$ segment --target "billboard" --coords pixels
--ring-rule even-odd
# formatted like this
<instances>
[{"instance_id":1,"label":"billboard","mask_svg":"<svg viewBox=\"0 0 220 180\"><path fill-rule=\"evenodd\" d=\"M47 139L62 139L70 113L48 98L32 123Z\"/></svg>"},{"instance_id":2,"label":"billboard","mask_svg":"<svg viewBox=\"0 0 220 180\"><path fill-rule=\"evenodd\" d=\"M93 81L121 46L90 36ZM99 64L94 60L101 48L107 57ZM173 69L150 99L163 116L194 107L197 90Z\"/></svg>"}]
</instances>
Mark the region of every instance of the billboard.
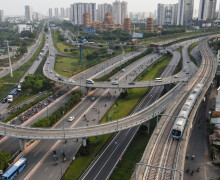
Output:
<instances>
[{"instance_id":1,"label":"billboard","mask_svg":"<svg viewBox=\"0 0 220 180\"><path fill-rule=\"evenodd\" d=\"M143 33L133 33L132 35L132 39L142 39L143 37Z\"/></svg>"},{"instance_id":2,"label":"billboard","mask_svg":"<svg viewBox=\"0 0 220 180\"><path fill-rule=\"evenodd\" d=\"M88 28L84 29L84 32L90 34L94 34L95 33L95 29L93 28Z\"/></svg>"}]
</instances>

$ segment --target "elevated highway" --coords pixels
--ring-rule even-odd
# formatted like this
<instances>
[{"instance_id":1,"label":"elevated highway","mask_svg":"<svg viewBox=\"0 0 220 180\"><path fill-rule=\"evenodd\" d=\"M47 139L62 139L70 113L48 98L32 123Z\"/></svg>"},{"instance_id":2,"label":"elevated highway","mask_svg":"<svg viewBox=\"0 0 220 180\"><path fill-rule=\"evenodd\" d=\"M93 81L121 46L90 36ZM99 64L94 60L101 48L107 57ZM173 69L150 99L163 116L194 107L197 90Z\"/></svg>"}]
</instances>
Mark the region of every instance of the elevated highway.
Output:
<instances>
[{"instance_id":1,"label":"elevated highway","mask_svg":"<svg viewBox=\"0 0 220 180\"><path fill-rule=\"evenodd\" d=\"M82 138L106 134L119 131L121 130L130 128L141 124L151 119L161 113L170 106L170 104L174 102L174 97L180 92L184 85L179 83L178 85L165 95L159 99L153 104L146 109L125 118L120 119L117 121L94 126L82 127L78 128L52 129L38 129L23 127L15 126L7 124L1 123L0 126L0 134L6 136L14 137L24 139L61 139ZM200 66L204 68L205 66Z\"/></svg>"}]
</instances>

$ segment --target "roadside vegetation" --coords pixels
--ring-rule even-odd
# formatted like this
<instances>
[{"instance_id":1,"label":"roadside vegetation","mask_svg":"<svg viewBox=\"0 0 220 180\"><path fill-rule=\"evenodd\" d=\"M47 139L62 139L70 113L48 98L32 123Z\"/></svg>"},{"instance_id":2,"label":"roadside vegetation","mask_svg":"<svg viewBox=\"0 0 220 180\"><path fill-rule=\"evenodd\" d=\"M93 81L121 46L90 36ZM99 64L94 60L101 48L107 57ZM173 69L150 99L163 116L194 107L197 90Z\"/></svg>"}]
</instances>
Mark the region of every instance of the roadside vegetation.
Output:
<instances>
[{"instance_id":1,"label":"roadside vegetation","mask_svg":"<svg viewBox=\"0 0 220 180\"><path fill-rule=\"evenodd\" d=\"M65 174L63 178L65 180L75 180L79 178L92 161L106 145L110 141L114 134L110 134L97 137L92 137L87 139L88 143L87 147L81 147L75 159L69 167ZM145 95L149 92L150 88L136 88L125 91L127 92L122 94L115 103L104 116L99 123L104 123L110 121L117 120L117 117L122 118L129 115L134 109ZM166 67L170 61L172 57L168 54L165 59L163 56L160 60L160 63L155 62L149 67L146 70L145 76L138 77L135 81L150 80L161 75ZM142 145L140 144L135 148L140 149L145 149L142 147L146 147L146 144ZM132 163L131 165L130 169L134 168ZM148 73L151 73L150 77ZM152 69L155 68L156 70ZM159 74L158 72L159 69Z\"/></svg>"},{"instance_id":2,"label":"roadside vegetation","mask_svg":"<svg viewBox=\"0 0 220 180\"><path fill-rule=\"evenodd\" d=\"M41 127L46 128L51 127L57 123L61 118L73 108L81 101L81 98L83 94L83 92L79 90L76 90L72 92L72 95L70 99L66 102L64 106L61 107L54 112L49 116L49 118L46 117L39 120L33 124L32 123L31 127Z\"/></svg>"},{"instance_id":3,"label":"roadside vegetation","mask_svg":"<svg viewBox=\"0 0 220 180\"><path fill-rule=\"evenodd\" d=\"M197 66L198 66L198 63L196 59L191 55L191 51L197 46L198 46L199 43L197 42L192 44L191 44L188 49L188 54L192 62Z\"/></svg>"},{"instance_id":4,"label":"roadside vegetation","mask_svg":"<svg viewBox=\"0 0 220 180\"><path fill-rule=\"evenodd\" d=\"M3 122L8 122L14 118L21 114L30 108L42 101L46 98L53 94L53 92L51 92L37 99L29 104L25 105L21 108L19 109L15 112L9 115L8 118Z\"/></svg>"},{"instance_id":5,"label":"roadside vegetation","mask_svg":"<svg viewBox=\"0 0 220 180\"><path fill-rule=\"evenodd\" d=\"M10 153L6 152L0 152L0 170L3 170L4 171L8 168L10 159L11 157Z\"/></svg>"}]
</instances>

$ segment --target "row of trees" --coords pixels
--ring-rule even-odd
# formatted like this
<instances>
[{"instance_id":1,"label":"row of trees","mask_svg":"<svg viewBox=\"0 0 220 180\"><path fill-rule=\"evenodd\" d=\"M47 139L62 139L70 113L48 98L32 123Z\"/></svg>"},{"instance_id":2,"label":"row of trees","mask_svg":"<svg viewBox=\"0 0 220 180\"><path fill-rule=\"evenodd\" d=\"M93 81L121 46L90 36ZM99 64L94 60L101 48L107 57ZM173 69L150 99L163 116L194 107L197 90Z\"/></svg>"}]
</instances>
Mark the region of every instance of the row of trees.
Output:
<instances>
[{"instance_id":1,"label":"row of trees","mask_svg":"<svg viewBox=\"0 0 220 180\"><path fill-rule=\"evenodd\" d=\"M50 114L49 118L43 118L39 120L32 125L32 127L51 127L57 122L68 112L81 101L81 98L83 94L82 91L78 90L76 90L72 92L72 94L71 98L67 101L63 107L61 107L54 112L51 116Z\"/></svg>"},{"instance_id":2,"label":"row of trees","mask_svg":"<svg viewBox=\"0 0 220 180\"><path fill-rule=\"evenodd\" d=\"M86 58L88 60L97 60L98 57L99 59L99 56L102 56L107 54L108 52L106 48L102 48L98 50L93 52L93 53L87 55Z\"/></svg>"}]
</instances>

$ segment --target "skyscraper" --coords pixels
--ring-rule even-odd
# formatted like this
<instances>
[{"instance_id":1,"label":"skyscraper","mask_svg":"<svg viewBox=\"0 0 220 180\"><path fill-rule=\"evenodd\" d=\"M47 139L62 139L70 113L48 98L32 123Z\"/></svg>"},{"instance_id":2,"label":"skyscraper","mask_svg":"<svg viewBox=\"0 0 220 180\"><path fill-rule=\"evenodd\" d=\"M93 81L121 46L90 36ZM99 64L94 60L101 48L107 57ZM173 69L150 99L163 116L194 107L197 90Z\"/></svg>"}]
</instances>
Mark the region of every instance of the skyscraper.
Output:
<instances>
[{"instance_id":1,"label":"skyscraper","mask_svg":"<svg viewBox=\"0 0 220 180\"><path fill-rule=\"evenodd\" d=\"M158 4L157 15L157 25L176 25L177 23L177 18L178 4Z\"/></svg>"},{"instance_id":2,"label":"skyscraper","mask_svg":"<svg viewBox=\"0 0 220 180\"><path fill-rule=\"evenodd\" d=\"M122 25L124 23L124 19L127 18L128 18L128 11L127 2L126 1L122 1L121 6L121 17Z\"/></svg>"},{"instance_id":3,"label":"skyscraper","mask_svg":"<svg viewBox=\"0 0 220 180\"><path fill-rule=\"evenodd\" d=\"M112 8L111 4L110 4L104 3L106 4L100 4L98 5L97 14L97 20L102 21L104 21L105 17L105 14L108 12L112 12Z\"/></svg>"},{"instance_id":4,"label":"skyscraper","mask_svg":"<svg viewBox=\"0 0 220 180\"><path fill-rule=\"evenodd\" d=\"M185 26L190 25L190 24L192 21L193 16L194 0L179 0L178 6L178 10L177 25L181 25Z\"/></svg>"},{"instance_id":5,"label":"skyscraper","mask_svg":"<svg viewBox=\"0 0 220 180\"><path fill-rule=\"evenodd\" d=\"M25 16L27 21L33 21L33 10L31 6L25 6Z\"/></svg>"},{"instance_id":6,"label":"skyscraper","mask_svg":"<svg viewBox=\"0 0 220 180\"><path fill-rule=\"evenodd\" d=\"M0 22L4 22L5 21L4 12L3 10L0 10Z\"/></svg>"},{"instance_id":7,"label":"skyscraper","mask_svg":"<svg viewBox=\"0 0 220 180\"><path fill-rule=\"evenodd\" d=\"M83 14L86 12L90 13L91 17L91 23L95 21L96 19L96 4L94 3L75 3L70 6L70 21L75 25L82 25L83 23Z\"/></svg>"},{"instance_id":8,"label":"skyscraper","mask_svg":"<svg viewBox=\"0 0 220 180\"><path fill-rule=\"evenodd\" d=\"M59 16L59 9L57 8L54 9L55 13L55 18L57 18L58 20Z\"/></svg>"},{"instance_id":9,"label":"skyscraper","mask_svg":"<svg viewBox=\"0 0 220 180\"><path fill-rule=\"evenodd\" d=\"M49 8L49 19L52 19L53 17L53 9L51 8Z\"/></svg>"},{"instance_id":10,"label":"skyscraper","mask_svg":"<svg viewBox=\"0 0 220 180\"><path fill-rule=\"evenodd\" d=\"M218 0L200 0L199 13L198 19L201 20L205 20L209 19L210 20L215 18L216 5L217 1Z\"/></svg>"},{"instance_id":11,"label":"skyscraper","mask_svg":"<svg viewBox=\"0 0 220 180\"><path fill-rule=\"evenodd\" d=\"M69 18L70 16L70 8L66 8L65 15L66 18Z\"/></svg>"},{"instance_id":12,"label":"skyscraper","mask_svg":"<svg viewBox=\"0 0 220 180\"><path fill-rule=\"evenodd\" d=\"M114 23L117 24L122 24L122 13L121 9L122 11L121 6L121 2L117 0L114 2L113 1L113 6L112 10L113 8L113 13Z\"/></svg>"},{"instance_id":13,"label":"skyscraper","mask_svg":"<svg viewBox=\"0 0 220 180\"><path fill-rule=\"evenodd\" d=\"M65 9L64 8L60 8L60 16L61 18L65 18Z\"/></svg>"}]
</instances>

